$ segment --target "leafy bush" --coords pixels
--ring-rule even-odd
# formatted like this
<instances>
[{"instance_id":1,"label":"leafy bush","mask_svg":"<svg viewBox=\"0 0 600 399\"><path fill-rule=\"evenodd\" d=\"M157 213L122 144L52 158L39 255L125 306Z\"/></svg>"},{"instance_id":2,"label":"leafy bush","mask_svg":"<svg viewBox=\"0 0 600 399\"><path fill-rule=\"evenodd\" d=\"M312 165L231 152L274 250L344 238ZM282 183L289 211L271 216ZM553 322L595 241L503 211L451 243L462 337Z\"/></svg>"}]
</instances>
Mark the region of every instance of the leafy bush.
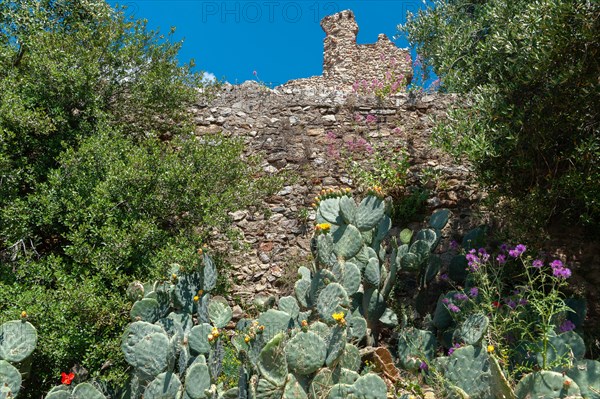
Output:
<instances>
[{"instance_id":1,"label":"leafy bush","mask_svg":"<svg viewBox=\"0 0 600 399\"><path fill-rule=\"evenodd\" d=\"M531 218L544 225L555 214L592 225L600 220L600 125L598 121L600 58L600 6L597 2L536 0L532 1L437 1L433 6L410 17L403 29L423 59L441 79L443 90L462 93L467 106L451 111L447 120L437 126L435 133L436 142L456 157L464 157L473 163L481 181L501 195L518 201L511 203L519 207L520 201L544 203Z\"/></svg>"},{"instance_id":2,"label":"leafy bush","mask_svg":"<svg viewBox=\"0 0 600 399\"><path fill-rule=\"evenodd\" d=\"M176 57L180 43L172 44L157 32L147 30L143 21L131 20L102 1L50 1L17 0L0 3L0 221L0 321L16 318L25 309L40 332L39 345L31 360L36 367L24 395L37 398L65 371L79 363L104 380L123 383L127 373L118 340L129 317L125 289L132 278L152 278L163 274L172 261L191 266L198 262L197 251L214 233L226 231L229 213L256 201L274 190L277 180L260 178L257 160L242 157L242 142L215 135L197 139L193 134L193 121L187 107L197 100L202 75L192 71L192 64L180 66Z\"/></svg>"}]
</instances>

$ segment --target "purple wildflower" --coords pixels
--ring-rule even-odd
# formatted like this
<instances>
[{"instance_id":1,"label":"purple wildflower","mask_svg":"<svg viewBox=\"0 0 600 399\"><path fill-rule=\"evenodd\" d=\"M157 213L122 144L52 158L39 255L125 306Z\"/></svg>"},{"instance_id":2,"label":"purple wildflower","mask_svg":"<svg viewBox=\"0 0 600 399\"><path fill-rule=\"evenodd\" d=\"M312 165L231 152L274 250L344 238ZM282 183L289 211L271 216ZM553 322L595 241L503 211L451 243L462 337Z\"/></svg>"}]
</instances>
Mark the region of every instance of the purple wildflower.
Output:
<instances>
[{"instance_id":1,"label":"purple wildflower","mask_svg":"<svg viewBox=\"0 0 600 399\"><path fill-rule=\"evenodd\" d=\"M528 304L528 300L525 298L520 298L518 304L524 306Z\"/></svg>"},{"instance_id":2,"label":"purple wildflower","mask_svg":"<svg viewBox=\"0 0 600 399\"><path fill-rule=\"evenodd\" d=\"M500 247L500 251L504 253L506 253L508 249L508 245L505 243L503 243Z\"/></svg>"},{"instance_id":3,"label":"purple wildflower","mask_svg":"<svg viewBox=\"0 0 600 399\"><path fill-rule=\"evenodd\" d=\"M570 277L572 273L570 269L568 268L560 267L562 268L554 268L553 271L553 276L560 278L566 279Z\"/></svg>"},{"instance_id":4,"label":"purple wildflower","mask_svg":"<svg viewBox=\"0 0 600 399\"><path fill-rule=\"evenodd\" d=\"M460 312L460 308L454 304L452 303L451 303L447 305L449 311L456 313Z\"/></svg>"},{"instance_id":5,"label":"purple wildflower","mask_svg":"<svg viewBox=\"0 0 600 399\"><path fill-rule=\"evenodd\" d=\"M514 249L510 250L509 251L509 255L512 257L516 258L518 257L526 251L526 246L525 246L522 244L518 244Z\"/></svg>"},{"instance_id":6,"label":"purple wildflower","mask_svg":"<svg viewBox=\"0 0 600 399\"><path fill-rule=\"evenodd\" d=\"M459 244L456 240L452 240L450 243L450 248L453 250L458 250L459 248Z\"/></svg>"},{"instance_id":7,"label":"purple wildflower","mask_svg":"<svg viewBox=\"0 0 600 399\"><path fill-rule=\"evenodd\" d=\"M461 345L457 343L455 343L452 347L448 349L448 355L452 355L455 350L461 347Z\"/></svg>"},{"instance_id":8,"label":"purple wildflower","mask_svg":"<svg viewBox=\"0 0 600 399\"><path fill-rule=\"evenodd\" d=\"M363 116L361 114L357 113L354 116L354 118L355 122L359 123L362 122L363 118Z\"/></svg>"},{"instance_id":9,"label":"purple wildflower","mask_svg":"<svg viewBox=\"0 0 600 399\"><path fill-rule=\"evenodd\" d=\"M445 273L440 275L440 279L443 281L448 281L449 279L449 278L448 274Z\"/></svg>"},{"instance_id":10,"label":"purple wildflower","mask_svg":"<svg viewBox=\"0 0 600 399\"><path fill-rule=\"evenodd\" d=\"M419 369L422 371L426 371L424 372L428 371L428 366L426 362L422 361L419 366Z\"/></svg>"},{"instance_id":11,"label":"purple wildflower","mask_svg":"<svg viewBox=\"0 0 600 399\"><path fill-rule=\"evenodd\" d=\"M469 295L473 298L477 297L479 293L479 291L477 287L472 287L469 291Z\"/></svg>"},{"instance_id":12,"label":"purple wildflower","mask_svg":"<svg viewBox=\"0 0 600 399\"><path fill-rule=\"evenodd\" d=\"M563 265L562 261L558 260L555 260L549 265L553 268L551 269L563 268L564 265Z\"/></svg>"},{"instance_id":13,"label":"purple wildflower","mask_svg":"<svg viewBox=\"0 0 600 399\"><path fill-rule=\"evenodd\" d=\"M543 265L543 261L539 259L535 259L532 263L532 267L537 268L541 268Z\"/></svg>"},{"instance_id":14,"label":"purple wildflower","mask_svg":"<svg viewBox=\"0 0 600 399\"><path fill-rule=\"evenodd\" d=\"M448 305L450 302L451 301L447 298L443 298L442 301L443 304Z\"/></svg>"},{"instance_id":15,"label":"purple wildflower","mask_svg":"<svg viewBox=\"0 0 600 399\"><path fill-rule=\"evenodd\" d=\"M466 294L462 293L458 293L454 295L454 299L461 301L468 300L468 296Z\"/></svg>"},{"instance_id":16,"label":"purple wildflower","mask_svg":"<svg viewBox=\"0 0 600 399\"><path fill-rule=\"evenodd\" d=\"M576 327L574 323L570 320L565 320L559 327L559 332L562 333L570 331L575 329Z\"/></svg>"},{"instance_id":17,"label":"purple wildflower","mask_svg":"<svg viewBox=\"0 0 600 399\"><path fill-rule=\"evenodd\" d=\"M508 307L509 306L511 309L515 309L517 307L517 303L514 300L510 299L505 300L505 301Z\"/></svg>"},{"instance_id":18,"label":"purple wildflower","mask_svg":"<svg viewBox=\"0 0 600 399\"><path fill-rule=\"evenodd\" d=\"M498 264L502 265L506 263L506 256L503 254L499 254L496 258Z\"/></svg>"}]
</instances>

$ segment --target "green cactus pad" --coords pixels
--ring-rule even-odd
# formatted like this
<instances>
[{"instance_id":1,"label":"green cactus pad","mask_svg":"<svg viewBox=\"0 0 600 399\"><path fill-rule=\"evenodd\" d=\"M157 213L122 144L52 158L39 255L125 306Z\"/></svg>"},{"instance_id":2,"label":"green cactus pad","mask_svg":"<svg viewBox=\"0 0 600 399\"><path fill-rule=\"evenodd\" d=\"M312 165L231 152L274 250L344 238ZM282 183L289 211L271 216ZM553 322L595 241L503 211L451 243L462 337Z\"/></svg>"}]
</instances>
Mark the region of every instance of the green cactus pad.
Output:
<instances>
[{"instance_id":1,"label":"green cactus pad","mask_svg":"<svg viewBox=\"0 0 600 399\"><path fill-rule=\"evenodd\" d=\"M383 315L379 318L379 322L383 324L385 327L392 328L396 327L398 324L398 318L395 312L390 308L386 308Z\"/></svg>"},{"instance_id":2,"label":"green cactus pad","mask_svg":"<svg viewBox=\"0 0 600 399\"><path fill-rule=\"evenodd\" d=\"M258 369L262 377L266 379L271 383L277 386L282 386L286 383L288 372L288 367L284 350L284 333L279 333L264 346L259 355Z\"/></svg>"},{"instance_id":3,"label":"green cactus pad","mask_svg":"<svg viewBox=\"0 0 600 399\"><path fill-rule=\"evenodd\" d=\"M204 253L203 256L203 261L204 265L203 270L203 285L202 289L206 292L212 291L216 286L218 274L216 267L211 257Z\"/></svg>"},{"instance_id":4,"label":"green cactus pad","mask_svg":"<svg viewBox=\"0 0 600 399\"><path fill-rule=\"evenodd\" d=\"M319 203L318 212L323 219L330 223L334 224L339 225L343 223L343 219L340 213L340 198L329 198L324 200Z\"/></svg>"},{"instance_id":5,"label":"green cactus pad","mask_svg":"<svg viewBox=\"0 0 600 399\"><path fill-rule=\"evenodd\" d=\"M438 273L441 268L442 264L441 258L437 255L432 254L429 258L428 263L424 264L424 268L421 272L420 279L420 285L422 288L427 286L435 277Z\"/></svg>"},{"instance_id":6,"label":"green cactus pad","mask_svg":"<svg viewBox=\"0 0 600 399\"><path fill-rule=\"evenodd\" d=\"M195 363L188 368L185 379L185 393L192 399L201 399L208 398L205 392L210 388L211 384L209 370L207 365L200 362Z\"/></svg>"},{"instance_id":7,"label":"green cactus pad","mask_svg":"<svg viewBox=\"0 0 600 399\"><path fill-rule=\"evenodd\" d=\"M431 216L429 221L429 225L434 229L441 230L445 227L448 221L451 214L450 210L446 209L439 209L434 212Z\"/></svg>"},{"instance_id":8,"label":"green cactus pad","mask_svg":"<svg viewBox=\"0 0 600 399\"><path fill-rule=\"evenodd\" d=\"M430 229L421 229L417 234L415 238L415 240L419 240L424 241L428 244L429 248L429 252L433 250L437 244L439 236L438 235L434 230Z\"/></svg>"},{"instance_id":9,"label":"green cactus pad","mask_svg":"<svg viewBox=\"0 0 600 399\"><path fill-rule=\"evenodd\" d=\"M146 388L143 395L143 399L176 399L177 396L181 389L182 385L177 375L171 372L159 374Z\"/></svg>"},{"instance_id":10,"label":"green cactus pad","mask_svg":"<svg viewBox=\"0 0 600 399\"><path fill-rule=\"evenodd\" d=\"M19 370L5 360L0 360L0 384L2 385L6 384L10 390L12 394L16 397L18 394L21 386L22 378Z\"/></svg>"},{"instance_id":11,"label":"green cactus pad","mask_svg":"<svg viewBox=\"0 0 600 399\"><path fill-rule=\"evenodd\" d=\"M406 370L417 371L422 361L429 361L433 359L437 345L435 336L431 331L421 330L414 328L405 328L400 333L398 337L398 359L401 366Z\"/></svg>"},{"instance_id":12,"label":"green cactus pad","mask_svg":"<svg viewBox=\"0 0 600 399\"><path fill-rule=\"evenodd\" d=\"M415 271L419 270L420 263L420 259L418 255L417 255L413 253L409 252L402 256L400 263L402 269L410 271Z\"/></svg>"},{"instance_id":13,"label":"green cactus pad","mask_svg":"<svg viewBox=\"0 0 600 399\"><path fill-rule=\"evenodd\" d=\"M343 354L346 347L346 327L337 325L332 328L331 334L327 342L327 348L326 363L327 367L331 367L338 362L338 361Z\"/></svg>"},{"instance_id":14,"label":"green cactus pad","mask_svg":"<svg viewBox=\"0 0 600 399\"><path fill-rule=\"evenodd\" d=\"M515 393L518 399L541 398L547 399L572 397L580 395L580 390L577 384L568 376L564 376L560 373L551 371L541 371L525 375L519 382L515 388Z\"/></svg>"},{"instance_id":15,"label":"green cactus pad","mask_svg":"<svg viewBox=\"0 0 600 399\"><path fill-rule=\"evenodd\" d=\"M549 365L562 359L564 363L571 362L574 360L578 360L583 359L585 352L585 345L584 341L579 334L574 331L569 331L558 335L550 337L546 352L546 360ZM542 354L538 352L537 356L538 364L542 364L543 360Z\"/></svg>"},{"instance_id":16,"label":"green cactus pad","mask_svg":"<svg viewBox=\"0 0 600 399\"><path fill-rule=\"evenodd\" d=\"M288 296L280 298L278 306L279 310L285 312L289 314L291 318L296 319L298 317L300 310L298 303L294 297Z\"/></svg>"},{"instance_id":17,"label":"green cactus pad","mask_svg":"<svg viewBox=\"0 0 600 399\"><path fill-rule=\"evenodd\" d=\"M336 262L336 257L334 253L334 239L332 233L328 234L320 234L315 238L316 242L317 255L316 257L319 262L325 265L330 266Z\"/></svg>"},{"instance_id":18,"label":"green cactus pad","mask_svg":"<svg viewBox=\"0 0 600 399\"><path fill-rule=\"evenodd\" d=\"M81 383L76 386L73 391L71 395L71 399L106 399L106 396L102 392L92 385L88 383Z\"/></svg>"},{"instance_id":19,"label":"green cactus pad","mask_svg":"<svg viewBox=\"0 0 600 399\"><path fill-rule=\"evenodd\" d=\"M400 238L401 243L406 245L410 244L411 240L412 240L413 232L411 229L406 228L401 231L399 236Z\"/></svg>"},{"instance_id":20,"label":"green cactus pad","mask_svg":"<svg viewBox=\"0 0 600 399\"><path fill-rule=\"evenodd\" d=\"M498 361L497 357L492 354L489 358L492 392L496 392L496 397L499 397L503 399L517 399L513 391L510 383L506 377Z\"/></svg>"},{"instance_id":21,"label":"green cactus pad","mask_svg":"<svg viewBox=\"0 0 600 399\"><path fill-rule=\"evenodd\" d=\"M358 228L353 225L342 225L332 234L333 242L333 251L337 256L347 260L353 257L360 251L363 246L363 241L362 236Z\"/></svg>"},{"instance_id":22,"label":"green cactus pad","mask_svg":"<svg viewBox=\"0 0 600 399\"><path fill-rule=\"evenodd\" d=\"M208 354L211 348L211 344L208 340L208 335L211 334L213 327L206 323L204 323L193 327L190 332L188 338L188 345L193 354Z\"/></svg>"},{"instance_id":23,"label":"green cactus pad","mask_svg":"<svg viewBox=\"0 0 600 399\"><path fill-rule=\"evenodd\" d=\"M483 314L478 313L476 314L471 314L454 333L454 339L455 341L469 345L476 345L480 343L486 333L489 323L489 319Z\"/></svg>"},{"instance_id":24,"label":"green cactus pad","mask_svg":"<svg viewBox=\"0 0 600 399\"><path fill-rule=\"evenodd\" d=\"M188 334L193 326L193 321L191 315L187 313L181 312L171 312L165 317L160 319L155 323L164 328L168 335L172 336L176 334L183 335Z\"/></svg>"},{"instance_id":25,"label":"green cactus pad","mask_svg":"<svg viewBox=\"0 0 600 399\"><path fill-rule=\"evenodd\" d=\"M386 215L384 215L381 219L377 227L376 231L376 235L374 238L375 241L380 242L386 238L392 226L392 221L390 217Z\"/></svg>"},{"instance_id":26,"label":"green cactus pad","mask_svg":"<svg viewBox=\"0 0 600 399\"><path fill-rule=\"evenodd\" d=\"M348 334L352 337L358 341L362 340L366 336L367 330L367 321L361 316L351 315L353 316L346 319L348 330Z\"/></svg>"},{"instance_id":27,"label":"green cactus pad","mask_svg":"<svg viewBox=\"0 0 600 399\"><path fill-rule=\"evenodd\" d=\"M304 266L300 266L298 269L298 274L301 279L308 280L310 281L312 277L312 275L311 270Z\"/></svg>"},{"instance_id":28,"label":"green cactus pad","mask_svg":"<svg viewBox=\"0 0 600 399\"><path fill-rule=\"evenodd\" d=\"M364 281L372 287L378 288L381 282L381 274L379 262L377 258L371 258L368 263L364 271Z\"/></svg>"},{"instance_id":29,"label":"green cactus pad","mask_svg":"<svg viewBox=\"0 0 600 399\"><path fill-rule=\"evenodd\" d=\"M301 306L305 308L309 307L309 294L311 287L311 280L301 279L297 280L294 286L294 293L296 298Z\"/></svg>"},{"instance_id":30,"label":"green cactus pad","mask_svg":"<svg viewBox=\"0 0 600 399\"><path fill-rule=\"evenodd\" d=\"M342 196L339 201L340 213L343 219L346 224L355 224L355 220L357 208L356 204L353 198L348 196Z\"/></svg>"},{"instance_id":31,"label":"green cactus pad","mask_svg":"<svg viewBox=\"0 0 600 399\"><path fill-rule=\"evenodd\" d=\"M344 266L344 274L340 284L344 287L349 297L354 294L359 290L361 280L361 273L357 265L350 262L346 262Z\"/></svg>"},{"instance_id":32,"label":"green cactus pad","mask_svg":"<svg viewBox=\"0 0 600 399\"><path fill-rule=\"evenodd\" d=\"M259 325L265 326L264 331L262 334L265 341L267 342L274 338L278 333L282 332L286 332L291 326L291 318L289 314L285 312L272 309L270 309L260 315L258 319Z\"/></svg>"},{"instance_id":33,"label":"green cactus pad","mask_svg":"<svg viewBox=\"0 0 600 399\"><path fill-rule=\"evenodd\" d=\"M363 301L363 309L365 309L365 317L370 325L376 322L384 313L386 309L386 304L385 300L382 296L377 289L370 288L366 290L364 294Z\"/></svg>"},{"instance_id":34,"label":"green cactus pad","mask_svg":"<svg viewBox=\"0 0 600 399\"><path fill-rule=\"evenodd\" d=\"M451 315L448 310L446 306L442 301L445 297L449 299L453 297L453 295L457 293L457 291L451 291L445 294L441 294L439 298L433 316L432 323L437 329L444 330L452 324L453 320Z\"/></svg>"},{"instance_id":35,"label":"green cactus pad","mask_svg":"<svg viewBox=\"0 0 600 399\"><path fill-rule=\"evenodd\" d=\"M307 399L308 397L305 391L302 386L293 374L288 374L288 380L285 386L283 395L282 399Z\"/></svg>"},{"instance_id":36,"label":"green cactus pad","mask_svg":"<svg viewBox=\"0 0 600 399\"><path fill-rule=\"evenodd\" d=\"M169 339L165 333L151 333L136 343L134 347L128 348L129 358L125 352L127 362L133 366L140 375L154 377L166 369L168 365L169 355Z\"/></svg>"},{"instance_id":37,"label":"green cactus pad","mask_svg":"<svg viewBox=\"0 0 600 399\"><path fill-rule=\"evenodd\" d=\"M346 343L344 351L340 359L339 366L346 369L357 372L359 371L361 364L361 358L359 349L355 345L348 343Z\"/></svg>"},{"instance_id":38,"label":"green cactus pad","mask_svg":"<svg viewBox=\"0 0 600 399\"><path fill-rule=\"evenodd\" d=\"M176 306L189 313L192 313L195 303L193 299L197 294L200 289L202 289L202 276L199 272L189 273L183 273L174 273L177 277L173 289L173 298Z\"/></svg>"},{"instance_id":39,"label":"green cactus pad","mask_svg":"<svg viewBox=\"0 0 600 399\"><path fill-rule=\"evenodd\" d=\"M326 341L329 337L331 332L329 327L324 323L319 321L318 321L311 323L308 328L308 330L316 334L324 340Z\"/></svg>"},{"instance_id":40,"label":"green cactus pad","mask_svg":"<svg viewBox=\"0 0 600 399\"><path fill-rule=\"evenodd\" d=\"M363 242L363 244L371 246L373 239L373 235L374 231L373 230L370 230L366 231L361 231L361 235Z\"/></svg>"},{"instance_id":41,"label":"green cactus pad","mask_svg":"<svg viewBox=\"0 0 600 399\"><path fill-rule=\"evenodd\" d=\"M224 328L232 320L233 312L225 298L217 296L212 298L209 303L208 306L209 317L212 324L218 328Z\"/></svg>"},{"instance_id":42,"label":"green cactus pad","mask_svg":"<svg viewBox=\"0 0 600 399\"><path fill-rule=\"evenodd\" d=\"M265 379L259 379L256 387L256 391L255 395L250 396L251 398L262 399L281 399L283 394L284 387L277 386L271 383Z\"/></svg>"},{"instance_id":43,"label":"green cactus pad","mask_svg":"<svg viewBox=\"0 0 600 399\"><path fill-rule=\"evenodd\" d=\"M574 380L577 385L579 386L582 396L587 399L600 399L600 362L593 360L584 359L586 360L582 360L576 361L573 366L566 372L567 376Z\"/></svg>"},{"instance_id":44,"label":"green cactus pad","mask_svg":"<svg viewBox=\"0 0 600 399\"><path fill-rule=\"evenodd\" d=\"M419 264L422 264L428 260L430 255L430 246L428 242L421 240L415 240L409 249L409 252L417 255L419 260Z\"/></svg>"},{"instance_id":45,"label":"green cactus pad","mask_svg":"<svg viewBox=\"0 0 600 399\"><path fill-rule=\"evenodd\" d=\"M462 389L472 398L483 398L481 399L493 398L489 360L489 356L485 348L478 346L467 346L456 349L448 359L446 366L444 375L450 383Z\"/></svg>"},{"instance_id":46,"label":"green cactus pad","mask_svg":"<svg viewBox=\"0 0 600 399\"><path fill-rule=\"evenodd\" d=\"M286 358L290 371L302 375L308 375L313 373L323 366L325 362L327 350L327 346L324 340L315 333L309 331L307 332L300 332L290 339L285 348Z\"/></svg>"},{"instance_id":47,"label":"green cactus pad","mask_svg":"<svg viewBox=\"0 0 600 399\"><path fill-rule=\"evenodd\" d=\"M370 373L359 378L354 382L353 387L353 393L356 398L373 399L383 399L387 398L387 387L383 379L376 374Z\"/></svg>"},{"instance_id":48,"label":"green cactus pad","mask_svg":"<svg viewBox=\"0 0 600 399\"><path fill-rule=\"evenodd\" d=\"M159 317L159 304L157 300L152 298L144 298L136 302L135 302L131 309L130 314L131 319L135 321L139 320L148 322L153 323L157 321Z\"/></svg>"},{"instance_id":49,"label":"green cactus pad","mask_svg":"<svg viewBox=\"0 0 600 399\"><path fill-rule=\"evenodd\" d=\"M169 340L164 329L160 326L141 321L137 321L129 325L123 334L121 348L124 353L126 361L132 366L137 367L140 362L144 362L147 357L151 357L152 353L148 343L148 340L159 343L163 346L157 349L157 359L159 363L164 362L166 368L167 349ZM160 370L153 375L157 375L163 370ZM151 339L148 337L155 336ZM162 338L157 337L162 335Z\"/></svg>"},{"instance_id":50,"label":"green cactus pad","mask_svg":"<svg viewBox=\"0 0 600 399\"><path fill-rule=\"evenodd\" d=\"M487 228L485 226L481 226L471 230L463 237L462 243L462 247L467 251L471 249L477 249L485 245L484 241Z\"/></svg>"},{"instance_id":51,"label":"green cactus pad","mask_svg":"<svg viewBox=\"0 0 600 399\"><path fill-rule=\"evenodd\" d=\"M29 322L23 321L10 321L0 325L0 358L14 363L21 362L31 355L37 344L37 331Z\"/></svg>"},{"instance_id":52,"label":"green cactus pad","mask_svg":"<svg viewBox=\"0 0 600 399\"><path fill-rule=\"evenodd\" d=\"M377 226L385 212L385 202L381 199L373 195L369 195L362 200L357 209L355 214L356 226L360 231L367 231Z\"/></svg>"},{"instance_id":53,"label":"green cactus pad","mask_svg":"<svg viewBox=\"0 0 600 399\"><path fill-rule=\"evenodd\" d=\"M331 283L324 288L318 296L317 305L317 309L322 320L328 324L334 324L335 322L331 316L335 313L342 312L347 313L347 309L349 306L349 298L343 286L337 283Z\"/></svg>"}]
</instances>

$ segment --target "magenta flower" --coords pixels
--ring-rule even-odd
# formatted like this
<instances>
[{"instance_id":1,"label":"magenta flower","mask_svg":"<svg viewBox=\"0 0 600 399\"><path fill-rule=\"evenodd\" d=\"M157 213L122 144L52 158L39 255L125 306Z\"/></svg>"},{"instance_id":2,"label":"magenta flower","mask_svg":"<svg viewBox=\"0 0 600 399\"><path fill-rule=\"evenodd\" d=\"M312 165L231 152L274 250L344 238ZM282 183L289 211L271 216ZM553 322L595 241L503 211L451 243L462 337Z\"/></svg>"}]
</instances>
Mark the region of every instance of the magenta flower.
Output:
<instances>
[{"instance_id":1,"label":"magenta flower","mask_svg":"<svg viewBox=\"0 0 600 399\"><path fill-rule=\"evenodd\" d=\"M501 265L505 264L506 262L506 256L503 254L499 254L496 258L497 262Z\"/></svg>"},{"instance_id":2,"label":"magenta flower","mask_svg":"<svg viewBox=\"0 0 600 399\"><path fill-rule=\"evenodd\" d=\"M473 298L477 297L479 293L479 291L477 287L472 287L469 291L469 295Z\"/></svg>"},{"instance_id":3,"label":"magenta flower","mask_svg":"<svg viewBox=\"0 0 600 399\"><path fill-rule=\"evenodd\" d=\"M565 279L569 278L571 275L572 274L570 269L568 268L560 267L562 268L554 268L553 271L553 276L560 278Z\"/></svg>"},{"instance_id":4,"label":"magenta flower","mask_svg":"<svg viewBox=\"0 0 600 399\"><path fill-rule=\"evenodd\" d=\"M459 243L455 240L452 240L450 243L450 248L453 250L458 250L460 246L459 247Z\"/></svg>"},{"instance_id":5,"label":"magenta flower","mask_svg":"<svg viewBox=\"0 0 600 399\"><path fill-rule=\"evenodd\" d=\"M440 279L443 281L448 281L449 279L449 278L448 274L445 273L440 275Z\"/></svg>"},{"instance_id":6,"label":"magenta flower","mask_svg":"<svg viewBox=\"0 0 600 399\"><path fill-rule=\"evenodd\" d=\"M449 347L448 354L448 355L452 355L455 350L461 347L462 346L458 343L455 343L450 349Z\"/></svg>"},{"instance_id":7,"label":"magenta flower","mask_svg":"<svg viewBox=\"0 0 600 399\"><path fill-rule=\"evenodd\" d=\"M454 295L454 299L461 301L468 300L468 296L466 294L462 293L458 293Z\"/></svg>"},{"instance_id":8,"label":"magenta flower","mask_svg":"<svg viewBox=\"0 0 600 399\"><path fill-rule=\"evenodd\" d=\"M539 259L535 259L532 263L532 267L537 268L541 268L543 265L543 261Z\"/></svg>"},{"instance_id":9,"label":"magenta flower","mask_svg":"<svg viewBox=\"0 0 600 399\"><path fill-rule=\"evenodd\" d=\"M426 371L424 372L428 371L428 367L427 363L422 361L420 364L419 369L422 371Z\"/></svg>"},{"instance_id":10,"label":"magenta flower","mask_svg":"<svg viewBox=\"0 0 600 399\"><path fill-rule=\"evenodd\" d=\"M454 313L458 313L460 312L460 308L454 304L452 303L451 303L447 305L448 309L449 310Z\"/></svg>"},{"instance_id":11,"label":"magenta flower","mask_svg":"<svg viewBox=\"0 0 600 399\"><path fill-rule=\"evenodd\" d=\"M509 251L509 255L512 257L516 258L518 257L526 251L526 246L525 246L522 244L518 244L514 249L510 250Z\"/></svg>"},{"instance_id":12,"label":"magenta flower","mask_svg":"<svg viewBox=\"0 0 600 399\"><path fill-rule=\"evenodd\" d=\"M377 121L377 119L374 115L370 114L369 113L366 117L366 122L369 123L373 123Z\"/></svg>"},{"instance_id":13,"label":"magenta flower","mask_svg":"<svg viewBox=\"0 0 600 399\"><path fill-rule=\"evenodd\" d=\"M562 262L563 261L561 261L557 259L552 262L551 262L550 266L554 269L558 268L562 268L564 266Z\"/></svg>"},{"instance_id":14,"label":"magenta flower","mask_svg":"<svg viewBox=\"0 0 600 399\"><path fill-rule=\"evenodd\" d=\"M447 298L443 298L442 301L443 304L448 305L450 302L451 301Z\"/></svg>"}]
</instances>

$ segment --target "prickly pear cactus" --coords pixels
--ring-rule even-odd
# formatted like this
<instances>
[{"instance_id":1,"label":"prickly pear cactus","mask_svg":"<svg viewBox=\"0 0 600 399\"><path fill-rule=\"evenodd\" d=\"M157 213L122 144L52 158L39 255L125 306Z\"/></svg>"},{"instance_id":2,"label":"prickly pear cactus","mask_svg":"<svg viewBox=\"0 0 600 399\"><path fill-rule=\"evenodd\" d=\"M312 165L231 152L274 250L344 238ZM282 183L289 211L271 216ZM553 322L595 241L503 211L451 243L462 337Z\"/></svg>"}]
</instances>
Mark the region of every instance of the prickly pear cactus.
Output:
<instances>
[{"instance_id":1,"label":"prickly pear cactus","mask_svg":"<svg viewBox=\"0 0 600 399\"><path fill-rule=\"evenodd\" d=\"M470 345L456 349L448 359L444 369L444 375L450 383L462 389L473 399L495 399L492 389L492 380L489 361L489 356L485 348L478 346L473 346Z\"/></svg>"},{"instance_id":2,"label":"prickly pear cactus","mask_svg":"<svg viewBox=\"0 0 600 399\"><path fill-rule=\"evenodd\" d=\"M584 360L576 361L570 369L565 374L574 381L578 386L583 397L587 399L600 399L600 362L593 360Z\"/></svg>"},{"instance_id":3,"label":"prickly pear cactus","mask_svg":"<svg viewBox=\"0 0 600 399\"><path fill-rule=\"evenodd\" d=\"M423 361L428 362L434 357L437 344L435 336L432 332L413 328L405 328L400 333L398 337L398 353L399 361L402 367L408 370L416 371Z\"/></svg>"},{"instance_id":4,"label":"prickly pear cactus","mask_svg":"<svg viewBox=\"0 0 600 399\"><path fill-rule=\"evenodd\" d=\"M15 363L21 362L31 355L37 344L37 331L30 323L24 320L19 320L15 321L10 321L5 323L0 326L0 359Z\"/></svg>"},{"instance_id":5,"label":"prickly pear cactus","mask_svg":"<svg viewBox=\"0 0 600 399\"><path fill-rule=\"evenodd\" d=\"M515 393L518 399L540 398L548 399L557 398L576 397L580 395L580 390L577 384L569 377L557 372L549 371L541 371L525 375L519 382L515 388Z\"/></svg>"}]
</instances>

